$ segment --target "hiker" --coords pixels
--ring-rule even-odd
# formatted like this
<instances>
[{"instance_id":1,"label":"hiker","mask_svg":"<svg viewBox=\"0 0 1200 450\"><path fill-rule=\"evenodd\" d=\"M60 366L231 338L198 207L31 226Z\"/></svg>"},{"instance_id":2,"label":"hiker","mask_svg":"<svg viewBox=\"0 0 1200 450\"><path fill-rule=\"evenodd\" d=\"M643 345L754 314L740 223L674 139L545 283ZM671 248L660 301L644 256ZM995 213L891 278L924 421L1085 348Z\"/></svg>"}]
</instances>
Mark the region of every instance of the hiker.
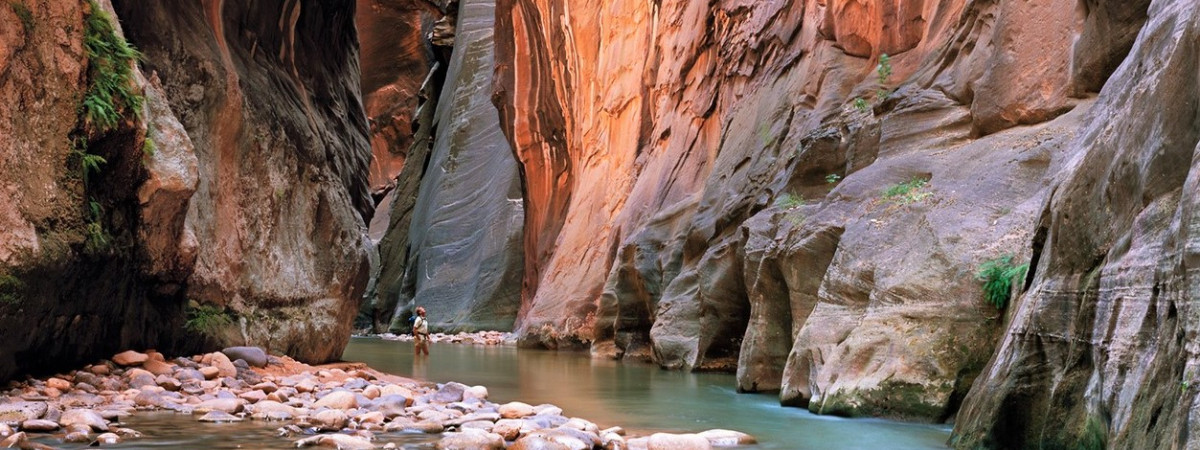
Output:
<instances>
[{"instance_id":1,"label":"hiker","mask_svg":"<svg viewBox=\"0 0 1200 450\"><path fill-rule=\"evenodd\" d=\"M416 316L413 325L414 347L414 353L417 357L422 354L429 355L429 331L426 317L426 310L422 307L416 307Z\"/></svg>"}]
</instances>

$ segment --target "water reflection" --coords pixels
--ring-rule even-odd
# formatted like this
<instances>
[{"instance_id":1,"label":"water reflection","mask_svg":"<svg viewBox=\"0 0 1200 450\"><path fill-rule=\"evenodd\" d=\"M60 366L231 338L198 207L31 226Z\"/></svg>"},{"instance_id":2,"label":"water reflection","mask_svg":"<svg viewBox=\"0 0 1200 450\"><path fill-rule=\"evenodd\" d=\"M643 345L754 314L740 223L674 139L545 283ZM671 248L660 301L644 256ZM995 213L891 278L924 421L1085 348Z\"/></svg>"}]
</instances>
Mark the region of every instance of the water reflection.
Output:
<instances>
[{"instance_id":1,"label":"water reflection","mask_svg":"<svg viewBox=\"0 0 1200 450\"><path fill-rule=\"evenodd\" d=\"M637 433L656 430L687 432L716 428L734 429L756 435L763 443L761 448L794 449L920 449L943 448L950 431L949 426L909 424L880 420L847 419L814 415L802 409L779 407L776 396L736 394L734 377L727 374L697 374L661 370L651 365L590 359L586 355L499 347L433 344L430 356L414 361L412 343L363 338L352 339L344 355L345 360L364 362L381 371L432 381L456 381L471 385L487 385L492 401L503 402L517 400L533 404L551 403L563 408L565 415L586 418L602 426L620 425Z\"/></svg>"}]
</instances>

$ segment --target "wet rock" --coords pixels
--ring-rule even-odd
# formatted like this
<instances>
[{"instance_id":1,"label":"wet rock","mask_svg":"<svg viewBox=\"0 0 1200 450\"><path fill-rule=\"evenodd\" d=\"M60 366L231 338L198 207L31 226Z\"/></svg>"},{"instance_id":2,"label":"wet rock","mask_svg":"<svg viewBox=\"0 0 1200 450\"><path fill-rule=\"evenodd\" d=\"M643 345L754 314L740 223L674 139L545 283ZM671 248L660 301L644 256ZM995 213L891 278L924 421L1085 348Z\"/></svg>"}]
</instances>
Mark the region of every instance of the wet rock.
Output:
<instances>
[{"instance_id":1,"label":"wet rock","mask_svg":"<svg viewBox=\"0 0 1200 450\"><path fill-rule=\"evenodd\" d=\"M707 439L712 446L720 447L750 445L757 444L757 440L751 435L737 431L721 429L713 429L697 433L698 435Z\"/></svg>"},{"instance_id":2,"label":"wet rock","mask_svg":"<svg viewBox=\"0 0 1200 450\"><path fill-rule=\"evenodd\" d=\"M145 391L143 390L134 397L134 404L141 407L159 407L163 405L163 400L161 395L157 392Z\"/></svg>"},{"instance_id":3,"label":"wet rock","mask_svg":"<svg viewBox=\"0 0 1200 450\"><path fill-rule=\"evenodd\" d=\"M590 421L578 418L569 418L562 426L562 427L585 431L590 433L599 434L599 427Z\"/></svg>"},{"instance_id":4,"label":"wet rock","mask_svg":"<svg viewBox=\"0 0 1200 450\"><path fill-rule=\"evenodd\" d=\"M32 420L27 420L21 423L20 427L21 431L44 432L48 432L57 430L60 427L58 423L50 420L40 419L36 419Z\"/></svg>"},{"instance_id":5,"label":"wet rock","mask_svg":"<svg viewBox=\"0 0 1200 450\"><path fill-rule=\"evenodd\" d=\"M133 429L117 427L110 431L117 434L123 438L139 438L143 437L143 433L140 432Z\"/></svg>"},{"instance_id":6,"label":"wet rock","mask_svg":"<svg viewBox=\"0 0 1200 450\"><path fill-rule=\"evenodd\" d=\"M240 359L246 361L250 366L257 367L265 367L268 362L267 354L264 350L258 347L242 346L237 347L229 347L220 351L231 360L235 360Z\"/></svg>"},{"instance_id":7,"label":"wet rock","mask_svg":"<svg viewBox=\"0 0 1200 450\"><path fill-rule=\"evenodd\" d=\"M339 431L347 426L349 418L344 411L335 409L328 409L316 413L310 418L310 422L315 426L324 431Z\"/></svg>"},{"instance_id":8,"label":"wet rock","mask_svg":"<svg viewBox=\"0 0 1200 450\"><path fill-rule=\"evenodd\" d=\"M19 433L12 434L0 441L0 447L6 448L21 447L28 441L27 435L23 432L17 432Z\"/></svg>"},{"instance_id":9,"label":"wet rock","mask_svg":"<svg viewBox=\"0 0 1200 450\"><path fill-rule=\"evenodd\" d=\"M436 393L428 397L431 402L438 403L449 403L458 402L463 400L463 396L468 387L462 383L452 382L443 384Z\"/></svg>"},{"instance_id":10,"label":"wet rock","mask_svg":"<svg viewBox=\"0 0 1200 450\"><path fill-rule=\"evenodd\" d=\"M96 431L108 431L109 427L107 422L100 414L95 411L87 409L71 409L64 412L62 416L59 420L59 424L64 427L70 427L74 425L85 425Z\"/></svg>"},{"instance_id":11,"label":"wet rock","mask_svg":"<svg viewBox=\"0 0 1200 450\"><path fill-rule=\"evenodd\" d=\"M708 440L701 436L696 434L683 434L655 433L646 440L646 448L649 450L710 450L712 447Z\"/></svg>"},{"instance_id":12,"label":"wet rock","mask_svg":"<svg viewBox=\"0 0 1200 450\"><path fill-rule=\"evenodd\" d=\"M117 364L123 366L131 366L140 365L146 362L149 358L147 354L142 353L130 350L116 354L110 359Z\"/></svg>"},{"instance_id":13,"label":"wet rock","mask_svg":"<svg viewBox=\"0 0 1200 450\"><path fill-rule=\"evenodd\" d=\"M0 423L0 437L6 437L12 435L14 431L11 426L6 423Z\"/></svg>"},{"instance_id":14,"label":"wet rock","mask_svg":"<svg viewBox=\"0 0 1200 450\"><path fill-rule=\"evenodd\" d=\"M472 386L464 391L463 396L463 402L485 402L488 398L489 394L487 388L483 386Z\"/></svg>"},{"instance_id":15,"label":"wet rock","mask_svg":"<svg viewBox=\"0 0 1200 450\"><path fill-rule=\"evenodd\" d=\"M355 377L346 379L342 384L342 388L358 391L360 391L369 385L365 380Z\"/></svg>"},{"instance_id":16,"label":"wet rock","mask_svg":"<svg viewBox=\"0 0 1200 450\"><path fill-rule=\"evenodd\" d=\"M368 425L372 428L381 428L386 421L386 417L382 412L376 411L366 413L355 416L354 421L358 424L361 429Z\"/></svg>"},{"instance_id":17,"label":"wet rock","mask_svg":"<svg viewBox=\"0 0 1200 450\"><path fill-rule=\"evenodd\" d=\"M625 450L629 448L629 446L622 435L615 432L605 431L600 434L600 447L606 450Z\"/></svg>"},{"instance_id":18,"label":"wet rock","mask_svg":"<svg viewBox=\"0 0 1200 450\"><path fill-rule=\"evenodd\" d=\"M561 408L551 404L543 404L534 407L535 413L539 415L554 416L562 415L563 411Z\"/></svg>"},{"instance_id":19,"label":"wet rock","mask_svg":"<svg viewBox=\"0 0 1200 450\"><path fill-rule=\"evenodd\" d=\"M534 408L530 405L522 402L511 402L500 406L498 411L502 418L506 418L510 419L527 417L535 414Z\"/></svg>"},{"instance_id":20,"label":"wet rock","mask_svg":"<svg viewBox=\"0 0 1200 450\"><path fill-rule=\"evenodd\" d=\"M289 420L303 413L296 408L271 400L262 400L248 407L251 411L253 419L263 420Z\"/></svg>"},{"instance_id":21,"label":"wet rock","mask_svg":"<svg viewBox=\"0 0 1200 450\"><path fill-rule=\"evenodd\" d=\"M209 412L196 420L203 422L222 423L235 422L241 422L243 419L225 412L215 410Z\"/></svg>"},{"instance_id":22,"label":"wet rock","mask_svg":"<svg viewBox=\"0 0 1200 450\"><path fill-rule=\"evenodd\" d=\"M520 419L502 419L497 421L496 421L491 431L502 436L507 441L512 441L521 436L521 433L525 426L525 421Z\"/></svg>"},{"instance_id":23,"label":"wet rock","mask_svg":"<svg viewBox=\"0 0 1200 450\"><path fill-rule=\"evenodd\" d=\"M317 402L313 404L314 408L326 407L345 410L358 407L357 399L353 392L341 390L337 390L329 393L321 397Z\"/></svg>"},{"instance_id":24,"label":"wet rock","mask_svg":"<svg viewBox=\"0 0 1200 450\"><path fill-rule=\"evenodd\" d=\"M244 404L244 400L233 398L218 398L201 402L194 407L195 412L200 413L205 413L211 411L220 411L232 414L242 411Z\"/></svg>"},{"instance_id":25,"label":"wet rock","mask_svg":"<svg viewBox=\"0 0 1200 450\"><path fill-rule=\"evenodd\" d=\"M95 446L114 445L120 443L122 439L120 436L114 433L103 433L96 437L96 440L89 446Z\"/></svg>"},{"instance_id":26,"label":"wet rock","mask_svg":"<svg viewBox=\"0 0 1200 450\"><path fill-rule=\"evenodd\" d=\"M92 438L88 432L73 431L66 434L63 438L64 442L71 443L88 443L92 442Z\"/></svg>"},{"instance_id":27,"label":"wet rock","mask_svg":"<svg viewBox=\"0 0 1200 450\"><path fill-rule=\"evenodd\" d=\"M354 450L373 449L377 447L366 439L359 437L341 434L327 434L307 438L299 440L294 443L296 447L316 446L337 448L343 450Z\"/></svg>"},{"instance_id":28,"label":"wet rock","mask_svg":"<svg viewBox=\"0 0 1200 450\"><path fill-rule=\"evenodd\" d=\"M250 403L256 403L260 401L265 400L267 396L263 391L259 390L252 390L238 394L238 398L245 400Z\"/></svg>"},{"instance_id":29,"label":"wet rock","mask_svg":"<svg viewBox=\"0 0 1200 450\"><path fill-rule=\"evenodd\" d=\"M439 450L500 450L505 448L503 438L495 433L490 433L474 429L466 429L456 433L447 433L441 440L436 443L435 448Z\"/></svg>"},{"instance_id":30,"label":"wet rock","mask_svg":"<svg viewBox=\"0 0 1200 450\"><path fill-rule=\"evenodd\" d=\"M16 401L18 402L0 403L0 422L11 424L19 423L26 420L39 419L46 413L48 407L46 402Z\"/></svg>"},{"instance_id":31,"label":"wet rock","mask_svg":"<svg viewBox=\"0 0 1200 450\"><path fill-rule=\"evenodd\" d=\"M525 441L523 445L517 448L533 449L538 448L545 448L553 446L548 444L554 444L570 450L585 450L594 448L600 441L600 436L580 430L565 428L558 428L551 430L540 430L532 432L521 438L518 442Z\"/></svg>"}]
</instances>

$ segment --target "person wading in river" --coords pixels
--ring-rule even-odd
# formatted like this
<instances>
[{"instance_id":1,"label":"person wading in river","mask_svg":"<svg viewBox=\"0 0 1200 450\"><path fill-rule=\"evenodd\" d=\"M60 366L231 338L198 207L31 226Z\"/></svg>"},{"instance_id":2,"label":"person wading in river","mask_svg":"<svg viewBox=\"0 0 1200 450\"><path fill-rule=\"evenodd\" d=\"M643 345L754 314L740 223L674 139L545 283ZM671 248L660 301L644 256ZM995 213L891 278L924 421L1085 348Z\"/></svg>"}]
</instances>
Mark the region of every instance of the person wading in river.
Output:
<instances>
[{"instance_id":1,"label":"person wading in river","mask_svg":"<svg viewBox=\"0 0 1200 450\"><path fill-rule=\"evenodd\" d=\"M422 353L429 356L429 332L425 309L422 307L416 307L416 317L413 324L414 348L414 354L419 357Z\"/></svg>"}]
</instances>

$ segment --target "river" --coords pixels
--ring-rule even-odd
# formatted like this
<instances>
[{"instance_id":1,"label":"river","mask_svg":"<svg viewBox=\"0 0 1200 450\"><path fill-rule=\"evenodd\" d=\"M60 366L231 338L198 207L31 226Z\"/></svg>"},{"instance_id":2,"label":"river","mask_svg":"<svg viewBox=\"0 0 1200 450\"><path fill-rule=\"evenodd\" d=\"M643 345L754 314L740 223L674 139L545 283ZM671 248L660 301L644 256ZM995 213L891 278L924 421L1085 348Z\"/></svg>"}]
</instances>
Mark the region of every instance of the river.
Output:
<instances>
[{"instance_id":1,"label":"river","mask_svg":"<svg viewBox=\"0 0 1200 450\"><path fill-rule=\"evenodd\" d=\"M469 385L485 385L494 402L520 401L532 404L550 403L562 408L565 415L585 418L603 427L619 425L633 432L659 431L694 432L715 428L733 429L754 435L762 443L756 448L773 449L944 449L950 433L950 426L903 423L873 419L852 419L815 415L801 408L780 407L776 395L736 393L734 375L726 374L667 371L649 364L593 359L584 354L524 349L433 343L430 356L414 362L411 343L368 338L354 338L346 350L344 360L364 362L378 370L403 376L440 382L456 381Z\"/></svg>"}]
</instances>

